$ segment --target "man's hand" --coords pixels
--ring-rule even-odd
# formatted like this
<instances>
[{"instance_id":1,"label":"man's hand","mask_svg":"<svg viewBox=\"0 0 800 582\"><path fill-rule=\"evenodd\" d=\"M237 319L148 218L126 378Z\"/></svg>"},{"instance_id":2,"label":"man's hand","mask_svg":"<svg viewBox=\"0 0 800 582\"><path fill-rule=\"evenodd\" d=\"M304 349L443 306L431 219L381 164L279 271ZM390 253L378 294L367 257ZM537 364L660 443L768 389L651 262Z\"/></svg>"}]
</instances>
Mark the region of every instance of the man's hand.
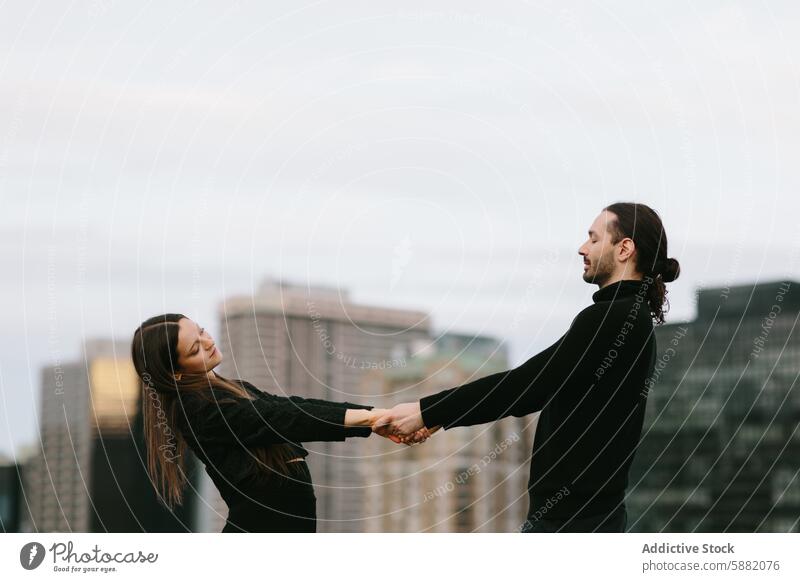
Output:
<instances>
[{"instance_id":1,"label":"man's hand","mask_svg":"<svg viewBox=\"0 0 800 582\"><path fill-rule=\"evenodd\" d=\"M373 431L381 436L390 437L390 435L398 437L409 437L418 431L424 428L419 402L409 403L400 404L389 410L372 425Z\"/></svg>"},{"instance_id":2,"label":"man's hand","mask_svg":"<svg viewBox=\"0 0 800 582\"><path fill-rule=\"evenodd\" d=\"M399 437L404 444L411 445L423 442L429 438L433 434L441 428L441 425L430 429L425 427L406 437Z\"/></svg>"}]
</instances>

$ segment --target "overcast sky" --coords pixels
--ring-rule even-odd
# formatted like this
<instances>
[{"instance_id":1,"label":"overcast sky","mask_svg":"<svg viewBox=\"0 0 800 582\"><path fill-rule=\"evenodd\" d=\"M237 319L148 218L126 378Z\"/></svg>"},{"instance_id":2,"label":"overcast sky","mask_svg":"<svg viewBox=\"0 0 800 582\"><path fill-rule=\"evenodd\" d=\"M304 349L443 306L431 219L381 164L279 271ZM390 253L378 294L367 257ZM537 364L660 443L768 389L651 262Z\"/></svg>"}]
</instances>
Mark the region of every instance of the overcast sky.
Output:
<instances>
[{"instance_id":1,"label":"overcast sky","mask_svg":"<svg viewBox=\"0 0 800 582\"><path fill-rule=\"evenodd\" d=\"M358 302L430 311L436 328L489 334L508 340L514 365L553 342L597 289L583 282L578 249L600 208L619 199L644 202L659 210L667 228L670 255L682 262L682 276L670 286L671 321L692 318L697 287L800 276L798 213L800 130L800 9L795 2L503 2L325 2L151 3L90 0L71 2L6 2L0 9L0 247L3 317L0 339L0 453L36 442L41 366L78 359L83 337L128 337L142 319L163 311L182 311L217 331L216 306L226 295L251 292L265 276L345 287Z\"/></svg>"}]
</instances>

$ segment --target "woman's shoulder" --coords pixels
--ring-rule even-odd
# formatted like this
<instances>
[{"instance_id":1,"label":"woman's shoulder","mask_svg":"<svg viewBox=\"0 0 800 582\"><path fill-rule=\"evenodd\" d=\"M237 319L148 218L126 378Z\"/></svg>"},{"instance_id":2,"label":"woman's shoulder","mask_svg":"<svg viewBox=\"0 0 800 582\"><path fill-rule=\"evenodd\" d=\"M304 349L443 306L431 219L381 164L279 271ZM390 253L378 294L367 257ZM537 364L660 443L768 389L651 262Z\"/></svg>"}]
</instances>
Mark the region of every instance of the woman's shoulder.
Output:
<instances>
[{"instance_id":1,"label":"woman's shoulder","mask_svg":"<svg viewBox=\"0 0 800 582\"><path fill-rule=\"evenodd\" d=\"M257 387L248 381L241 379L232 379L231 381L235 382L242 386L252 394L261 397L270 397L275 396Z\"/></svg>"},{"instance_id":2,"label":"woman's shoulder","mask_svg":"<svg viewBox=\"0 0 800 582\"><path fill-rule=\"evenodd\" d=\"M252 384L246 380L239 378L231 378L225 377L224 380L235 384L243 387L247 389L251 389L254 388Z\"/></svg>"},{"instance_id":3,"label":"woman's shoulder","mask_svg":"<svg viewBox=\"0 0 800 582\"><path fill-rule=\"evenodd\" d=\"M201 390L193 390L185 392L180 398L186 408L192 410L198 410L208 406L227 402L232 403L240 399L239 397L228 390L212 386Z\"/></svg>"},{"instance_id":4,"label":"woman's shoulder","mask_svg":"<svg viewBox=\"0 0 800 582\"><path fill-rule=\"evenodd\" d=\"M252 394L260 392L256 387L249 382L245 380L236 378L237 379L230 379L231 382L233 382L242 387L248 392Z\"/></svg>"},{"instance_id":5,"label":"woman's shoulder","mask_svg":"<svg viewBox=\"0 0 800 582\"><path fill-rule=\"evenodd\" d=\"M185 398L191 399L199 405L208 404L234 403L253 400L246 396L233 393L229 388L218 386L210 386L203 390L189 393ZM260 390L251 383L245 380L237 378L226 378L225 380L240 386L245 389L247 393L254 397L269 398L269 394Z\"/></svg>"}]
</instances>

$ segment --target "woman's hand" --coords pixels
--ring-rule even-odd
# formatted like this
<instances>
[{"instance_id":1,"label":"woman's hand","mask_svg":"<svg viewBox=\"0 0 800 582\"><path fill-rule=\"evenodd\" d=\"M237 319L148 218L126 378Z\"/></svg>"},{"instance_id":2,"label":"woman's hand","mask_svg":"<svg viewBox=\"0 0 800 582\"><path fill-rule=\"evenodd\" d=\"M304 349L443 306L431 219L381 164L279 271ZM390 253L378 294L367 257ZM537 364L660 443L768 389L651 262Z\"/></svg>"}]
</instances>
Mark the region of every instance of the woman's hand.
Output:
<instances>
[{"instance_id":1,"label":"woman's hand","mask_svg":"<svg viewBox=\"0 0 800 582\"><path fill-rule=\"evenodd\" d=\"M390 411L387 409L382 409L374 408L368 412L370 413L369 418L370 418L369 425L372 428L377 423L379 419L386 415ZM403 438L392 434L383 434L380 436L384 436L393 442L398 444L403 443Z\"/></svg>"}]
</instances>

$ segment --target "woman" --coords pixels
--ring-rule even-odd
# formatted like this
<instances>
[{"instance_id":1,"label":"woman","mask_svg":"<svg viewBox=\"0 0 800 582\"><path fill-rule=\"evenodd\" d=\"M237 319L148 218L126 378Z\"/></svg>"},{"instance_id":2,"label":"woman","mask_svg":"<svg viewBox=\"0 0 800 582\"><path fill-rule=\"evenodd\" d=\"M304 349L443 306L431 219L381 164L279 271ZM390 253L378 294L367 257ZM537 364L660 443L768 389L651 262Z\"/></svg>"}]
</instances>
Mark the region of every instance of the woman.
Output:
<instances>
[{"instance_id":1,"label":"woman","mask_svg":"<svg viewBox=\"0 0 800 582\"><path fill-rule=\"evenodd\" d=\"M263 392L244 380L230 380L212 371L222 360L222 355L211 336L193 321L181 314L165 314L148 319L135 331L132 343L132 360L142 382L143 416L148 455L148 470L169 507L182 503L182 491L187 481L184 471L183 457L187 445L202 462L230 510L223 532L316 532L316 501L310 474L304 459L308 453L300 441L342 441L349 437L368 437L372 432L371 425L385 410L344 402L277 396ZM413 442L424 440L424 435Z\"/></svg>"}]
</instances>

